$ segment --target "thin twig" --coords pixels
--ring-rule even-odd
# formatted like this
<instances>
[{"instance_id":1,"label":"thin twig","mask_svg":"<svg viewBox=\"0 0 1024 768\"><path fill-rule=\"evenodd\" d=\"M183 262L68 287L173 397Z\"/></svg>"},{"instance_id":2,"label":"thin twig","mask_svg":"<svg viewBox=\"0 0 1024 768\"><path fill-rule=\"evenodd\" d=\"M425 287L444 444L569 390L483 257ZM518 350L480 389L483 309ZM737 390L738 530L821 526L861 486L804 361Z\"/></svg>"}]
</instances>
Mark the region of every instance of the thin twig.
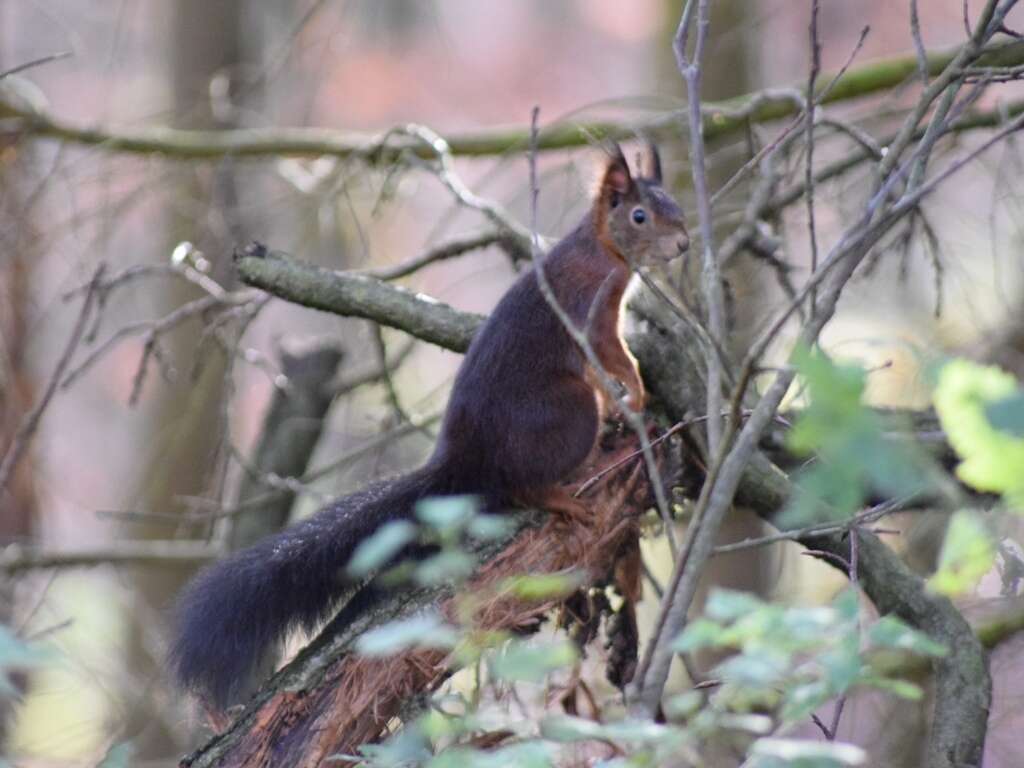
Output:
<instances>
[{"instance_id":1,"label":"thin twig","mask_svg":"<svg viewBox=\"0 0 1024 768\"><path fill-rule=\"evenodd\" d=\"M69 51L65 51L52 54L28 61L0 73L0 81L8 77L30 69L73 56L73 52Z\"/></svg>"},{"instance_id":2,"label":"thin twig","mask_svg":"<svg viewBox=\"0 0 1024 768\"><path fill-rule=\"evenodd\" d=\"M818 270L818 243L815 214L814 173L813 167L815 114L816 110L814 99L815 86L820 71L821 61L821 45L818 32L818 20L820 8L820 0L811 0L811 18L809 28L811 55L807 91L807 99L808 105L805 130L806 142L805 187L805 199L808 221L808 232L810 248L810 270L812 274ZM813 288L809 295L810 314L813 315L816 302L816 293Z\"/></svg>"},{"instance_id":3,"label":"thin twig","mask_svg":"<svg viewBox=\"0 0 1024 768\"><path fill-rule=\"evenodd\" d=\"M452 240L435 247L415 257L396 265L367 271L363 273L384 280L392 280L407 276L431 264L456 257L474 250L485 248L491 245L502 243L507 237L497 232L489 232L478 235Z\"/></svg>"},{"instance_id":4,"label":"thin twig","mask_svg":"<svg viewBox=\"0 0 1024 768\"><path fill-rule=\"evenodd\" d=\"M796 541L810 537L845 533L858 526L871 524L890 514L901 511L911 500L910 496L885 502L862 512L846 521L839 523L821 523L793 530L716 546L713 551L714 555L731 553L788 541Z\"/></svg>"},{"instance_id":5,"label":"thin twig","mask_svg":"<svg viewBox=\"0 0 1024 768\"><path fill-rule=\"evenodd\" d=\"M97 287L106 268L105 264L100 264L94 274L69 338L39 401L22 421L9 446L0 465L0 493L5 489L17 465L23 457L45 411L57 390L67 368L85 333L98 293Z\"/></svg>"},{"instance_id":6,"label":"thin twig","mask_svg":"<svg viewBox=\"0 0 1024 768\"><path fill-rule=\"evenodd\" d=\"M725 302L720 268L714 242L714 228L711 197L709 193L705 161L704 124L701 107L701 69L710 23L709 0L688 0L681 17L673 42L673 48L678 68L687 86L691 168L697 204L702 243L702 282L707 303L708 333L713 343L724 348L725 332ZM715 455L722 441L722 398L724 365L714 349L705 351L705 363L707 370L707 391L706 402L708 455ZM686 51L695 7L697 13L695 48L691 59Z\"/></svg>"},{"instance_id":7,"label":"thin twig","mask_svg":"<svg viewBox=\"0 0 1024 768\"><path fill-rule=\"evenodd\" d=\"M923 86L927 87L929 79L927 57L926 51L921 33L918 9L918 0L910 0L910 22L911 30L918 62L918 72Z\"/></svg>"}]
</instances>

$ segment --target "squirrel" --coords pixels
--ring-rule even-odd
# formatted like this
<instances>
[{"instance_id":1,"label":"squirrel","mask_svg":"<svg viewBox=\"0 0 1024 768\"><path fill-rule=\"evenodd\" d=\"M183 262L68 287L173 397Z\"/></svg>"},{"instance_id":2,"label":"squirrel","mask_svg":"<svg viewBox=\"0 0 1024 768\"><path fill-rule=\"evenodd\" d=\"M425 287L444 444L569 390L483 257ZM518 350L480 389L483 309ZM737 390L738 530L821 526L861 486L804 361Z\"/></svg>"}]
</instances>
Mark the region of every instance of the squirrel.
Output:
<instances>
[{"instance_id":1,"label":"squirrel","mask_svg":"<svg viewBox=\"0 0 1024 768\"><path fill-rule=\"evenodd\" d=\"M646 395L635 359L623 343L620 320L623 297L635 266L680 255L690 244L679 204L662 188L661 164L655 145L647 144L647 173L632 175L619 144L608 147L593 205L578 225L539 261L555 300L586 338L605 372L625 386L623 403L609 403L584 354L546 300L534 269L519 277L476 333L456 375L434 452L422 467L397 478L381 481L333 502L310 517L202 570L179 598L169 664L178 683L222 710L243 687L267 651L293 628L315 629L352 585L344 570L356 547L389 521L412 518L416 502L426 497L465 494L478 496L484 509L498 511L517 506L533 506L578 517L586 511L560 484L587 459L597 442L601 421L617 408L644 409Z\"/></svg>"}]
</instances>

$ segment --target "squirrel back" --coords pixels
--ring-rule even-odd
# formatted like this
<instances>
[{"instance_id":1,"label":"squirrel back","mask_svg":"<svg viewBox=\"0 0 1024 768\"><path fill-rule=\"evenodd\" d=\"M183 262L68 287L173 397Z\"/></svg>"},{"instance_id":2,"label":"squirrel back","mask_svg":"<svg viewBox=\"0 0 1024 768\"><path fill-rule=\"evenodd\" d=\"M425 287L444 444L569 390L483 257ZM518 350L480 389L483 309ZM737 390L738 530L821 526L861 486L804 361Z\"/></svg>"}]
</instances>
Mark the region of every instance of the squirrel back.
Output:
<instances>
[{"instance_id":1,"label":"squirrel back","mask_svg":"<svg viewBox=\"0 0 1024 768\"><path fill-rule=\"evenodd\" d=\"M185 590L178 604L176 638L171 648L171 667L179 683L223 707L241 690L268 648L296 628L312 629L326 617L349 587L344 570L357 545L388 521L411 518L416 501L429 496L472 493L482 497L489 512L515 505L532 505L576 515L586 512L560 485L592 452L608 407L642 409L646 395L635 361L623 343L620 327L621 304L633 268L652 259L670 259L689 244L680 208L662 188L657 150L649 149L649 174L634 178L617 144L605 162L594 205L577 227L544 257L540 265L558 304L586 337L605 372L625 385L625 403L611 406L584 354L544 297L534 270L521 275L476 334L458 371L433 455L424 467L394 479L377 482L320 510L315 515L203 570Z\"/></svg>"}]
</instances>

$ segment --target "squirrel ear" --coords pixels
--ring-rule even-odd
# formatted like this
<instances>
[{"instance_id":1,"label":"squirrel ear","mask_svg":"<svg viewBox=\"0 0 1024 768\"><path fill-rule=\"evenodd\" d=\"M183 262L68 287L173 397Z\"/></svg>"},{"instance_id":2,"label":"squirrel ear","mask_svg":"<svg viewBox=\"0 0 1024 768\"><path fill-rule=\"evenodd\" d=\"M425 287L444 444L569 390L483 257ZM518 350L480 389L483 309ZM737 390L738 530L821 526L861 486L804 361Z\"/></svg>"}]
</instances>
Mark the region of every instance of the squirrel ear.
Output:
<instances>
[{"instance_id":1,"label":"squirrel ear","mask_svg":"<svg viewBox=\"0 0 1024 768\"><path fill-rule=\"evenodd\" d=\"M633 181L624 155L621 148L617 142L613 142L606 147L607 158L603 169L601 183L602 189L611 192L616 192L620 195L626 194L632 186Z\"/></svg>"},{"instance_id":2,"label":"squirrel ear","mask_svg":"<svg viewBox=\"0 0 1024 768\"><path fill-rule=\"evenodd\" d=\"M653 142L648 140L645 143L648 155L648 177L660 185L662 181L662 172L660 154L657 147Z\"/></svg>"}]
</instances>

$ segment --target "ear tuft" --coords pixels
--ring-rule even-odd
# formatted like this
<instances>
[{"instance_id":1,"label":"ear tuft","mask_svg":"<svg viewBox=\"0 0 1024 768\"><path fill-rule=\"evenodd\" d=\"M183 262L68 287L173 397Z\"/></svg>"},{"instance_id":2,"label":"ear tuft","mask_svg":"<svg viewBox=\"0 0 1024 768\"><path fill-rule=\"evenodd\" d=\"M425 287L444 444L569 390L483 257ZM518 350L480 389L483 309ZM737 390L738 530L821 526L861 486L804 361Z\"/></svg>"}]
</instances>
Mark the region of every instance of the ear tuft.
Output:
<instances>
[{"instance_id":1,"label":"ear tuft","mask_svg":"<svg viewBox=\"0 0 1024 768\"><path fill-rule=\"evenodd\" d=\"M603 190L614 192L624 195L629 191L633 183L627 162L620 146L617 142L610 142L606 148L606 159L602 174L601 185Z\"/></svg>"},{"instance_id":2,"label":"ear tuft","mask_svg":"<svg viewBox=\"0 0 1024 768\"><path fill-rule=\"evenodd\" d=\"M648 177L660 186L662 182L662 171L660 155L657 147L652 141L648 140L645 144L648 156Z\"/></svg>"}]
</instances>

